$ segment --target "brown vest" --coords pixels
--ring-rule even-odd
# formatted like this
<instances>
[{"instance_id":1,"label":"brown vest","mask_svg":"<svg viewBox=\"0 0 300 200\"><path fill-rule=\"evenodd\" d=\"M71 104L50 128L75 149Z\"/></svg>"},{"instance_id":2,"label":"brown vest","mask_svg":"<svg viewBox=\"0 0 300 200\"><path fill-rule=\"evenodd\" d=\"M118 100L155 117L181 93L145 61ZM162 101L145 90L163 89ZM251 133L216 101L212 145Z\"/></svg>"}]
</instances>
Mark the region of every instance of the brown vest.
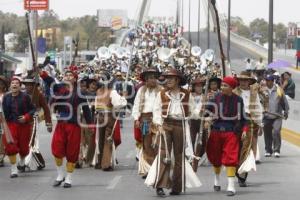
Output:
<instances>
[{"instance_id":1,"label":"brown vest","mask_svg":"<svg viewBox=\"0 0 300 200\"><path fill-rule=\"evenodd\" d=\"M167 90L168 91L170 90L163 89L161 92L162 108L162 115L166 117L167 117L168 113L168 107L170 103L170 99L166 94ZM181 88L180 91L181 92L185 94L185 95L182 101L184 110L184 115L186 118L189 114L189 104L188 106L190 93L188 90Z\"/></svg>"}]
</instances>

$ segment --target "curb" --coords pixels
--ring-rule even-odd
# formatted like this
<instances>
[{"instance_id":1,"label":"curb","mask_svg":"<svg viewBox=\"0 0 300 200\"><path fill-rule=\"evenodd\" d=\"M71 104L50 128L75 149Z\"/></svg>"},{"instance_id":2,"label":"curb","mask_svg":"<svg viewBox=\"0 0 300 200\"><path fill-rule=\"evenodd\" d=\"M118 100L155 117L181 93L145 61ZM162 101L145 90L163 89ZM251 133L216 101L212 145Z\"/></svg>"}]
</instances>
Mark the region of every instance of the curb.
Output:
<instances>
[{"instance_id":1,"label":"curb","mask_svg":"<svg viewBox=\"0 0 300 200\"><path fill-rule=\"evenodd\" d=\"M282 135L282 139L286 140L286 141L295 145L299 147L300 147L300 133L295 132L285 128L282 128L281 135Z\"/></svg>"},{"instance_id":2,"label":"curb","mask_svg":"<svg viewBox=\"0 0 300 200\"><path fill-rule=\"evenodd\" d=\"M298 67L298 69L295 67L294 67L291 69L298 71L300 71L300 67Z\"/></svg>"}]
</instances>

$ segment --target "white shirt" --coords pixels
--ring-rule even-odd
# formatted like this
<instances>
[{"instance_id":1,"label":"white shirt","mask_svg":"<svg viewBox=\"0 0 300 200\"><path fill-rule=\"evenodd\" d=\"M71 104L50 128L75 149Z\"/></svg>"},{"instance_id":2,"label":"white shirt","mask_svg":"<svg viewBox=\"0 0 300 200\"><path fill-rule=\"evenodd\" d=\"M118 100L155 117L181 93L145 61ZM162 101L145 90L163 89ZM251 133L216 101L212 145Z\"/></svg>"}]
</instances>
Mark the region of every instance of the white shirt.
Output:
<instances>
[{"instance_id":1,"label":"white shirt","mask_svg":"<svg viewBox=\"0 0 300 200\"><path fill-rule=\"evenodd\" d=\"M249 110L250 102L250 90L243 90L241 89L242 92L241 95L242 98L244 103L244 108L246 113L250 114L250 108ZM260 117L258 118L260 119L255 119L255 121L261 121L262 117L263 107L260 101L259 95L257 94L255 105L255 115Z\"/></svg>"},{"instance_id":2,"label":"white shirt","mask_svg":"<svg viewBox=\"0 0 300 200\"><path fill-rule=\"evenodd\" d=\"M193 95L194 100L195 110L200 112L202 105L202 95ZM198 112L198 116L196 112L192 113L197 115L193 115L192 118L194 119L195 117L195 119L199 118L199 114Z\"/></svg>"},{"instance_id":3,"label":"white shirt","mask_svg":"<svg viewBox=\"0 0 300 200\"><path fill-rule=\"evenodd\" d=\"M111 102L113 106L115 109L119 109L126 106L127 105L127 101L125 97L119 95L117 91L116 90L112 90L110 94Z\"/></svg>"},{"instance_id":4,"label":"white shirt","mask_svg":"<svg viewBox=\"0 0 300 200\"><path fill-rule=\"evenodd\" d=\"M172 94L168 91L167 90L166 94L170 99L170 104L169 102L167 113L168 117L175 119L183 119L189 116L184 116L184 112L181 100L182 101L185 95L186 94L182 92L175 94L177 95ZM159 92L156 99L154 104L153 117L153 123L158 125L162 125L163 124L162 107L161 92ZM196 116L197 114L199 117L199 112L195 109L194 100L193 96L190 94L188 105L189 106L190 116Z\"/></svg>"},{"instance_id":5,"label":"white shirt","mask_svg":"<svg viewBox=\"0 0 300 200\"><path fill-rule=\"evenodd\" d=\"M150 91L148 87L145 92L145 100L142 113L152 113L153 111L153 103L154 103L156 98L158 94L155 89L153 89ZM133 120L138 120L141 115L140 110L141 98L143 87L147 87L145 86L144 86L139 89L135 98L134 103L132 110L132 117L135 119Z\"/></svg>"}]
</instances>

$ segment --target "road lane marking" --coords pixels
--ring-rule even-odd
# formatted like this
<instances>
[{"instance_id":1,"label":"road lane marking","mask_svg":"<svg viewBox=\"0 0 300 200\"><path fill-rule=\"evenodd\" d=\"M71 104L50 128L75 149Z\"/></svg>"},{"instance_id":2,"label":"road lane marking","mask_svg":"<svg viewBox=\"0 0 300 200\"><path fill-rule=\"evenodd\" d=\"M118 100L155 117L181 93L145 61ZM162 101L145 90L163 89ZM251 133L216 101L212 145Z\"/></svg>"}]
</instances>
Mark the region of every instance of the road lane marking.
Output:
<instances>
[{"instance_id":1,"label":"road lane marking","mask_svg":"<svg viewBox=\"0 0 300 200\"><path fill-rule=\"evenodd\" d=\"M116 186L120 181L122 177L123 176L115 176L110 182L110 183L106 188L106 189L111 190L115 188Z\"/></svg>"},{"instance_id":2,"label":"road lane marking","mask_svg":"<svg viewBox=\"0 0 300 200\"><path fill-rule=\"evenodd\" d=\"M282 138L290 143L291 143L299 147L300 147L300 134L298 133L285 128L282 128Z\"/></svg>"}]
</instances>

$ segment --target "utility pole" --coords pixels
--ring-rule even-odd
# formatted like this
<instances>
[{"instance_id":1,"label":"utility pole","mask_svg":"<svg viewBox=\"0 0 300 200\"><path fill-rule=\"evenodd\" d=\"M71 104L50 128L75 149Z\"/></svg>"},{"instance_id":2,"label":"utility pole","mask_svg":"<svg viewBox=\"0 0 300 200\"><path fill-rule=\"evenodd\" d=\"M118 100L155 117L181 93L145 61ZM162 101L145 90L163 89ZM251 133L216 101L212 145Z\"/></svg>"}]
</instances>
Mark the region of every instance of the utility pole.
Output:
<instances>
[{"instance_id":1,"label":"utility pole","mask_svg":"<svg viewBox=\"0 0 300 200\"><path fill-rule=\"evenodd\" d=\"M230 56L231 40L231 31L230 33L231 25L231 0L228 0L228 16L227 31L227 61L230 62Z\"/></svg>"},{"instance_id":2,"label":"utility pole","mask_svg":"<svg viewBox=\"0 0 300 200\"><path fill-rule=\"evenodd\" d=\"M197 41L197 45L200 46L200 14L201 4L201 0L198 0L198 32Z\"/></svg>"},{"instance_id":3,"label":"utility pole","mask_svg":"<svg viewBox=\"0 0 300 200\"><path fill-rule=\"evenodd\" d=\"M269 45L268 43L268 63L271 64L269 63L273 62L273 8L274 8L273 4L273 0L269 0L269 26L268 35L269 33L268 41Z\"/></svg>"},{"instance_id":4,"label":"utility pole","mask_svg":"<svg viewBox=\"0 0 300 200\"><path fill-rule=\"evenodd\" d=\"M210 0L206 1L208 2L207 10L208 8L207 13L207 49L210 49Z\"/></svg>"}]
</instances>

